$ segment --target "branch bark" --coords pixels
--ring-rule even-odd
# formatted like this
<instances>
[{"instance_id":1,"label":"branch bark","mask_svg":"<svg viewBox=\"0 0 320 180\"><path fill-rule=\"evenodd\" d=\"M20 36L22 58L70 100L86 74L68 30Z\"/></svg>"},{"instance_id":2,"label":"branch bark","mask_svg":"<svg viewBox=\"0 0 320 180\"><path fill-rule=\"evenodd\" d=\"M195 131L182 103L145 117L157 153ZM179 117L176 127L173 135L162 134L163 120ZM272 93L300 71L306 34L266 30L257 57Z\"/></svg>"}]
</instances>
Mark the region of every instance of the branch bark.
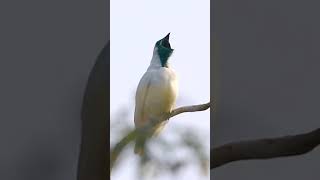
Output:
<instances>
[{"instance_id":1,"label":"branch bark","mask_svg":"<svg viewBox=\"0 0 320 180\"><path fill-rule=\"evenodd\" d=\"M280 157L292 156L299 155L307 153L311 151L320 144L320 128L313 131L307 133L290 136L286 136L282 137L261 139L248 141L244 141L236 142L228 144L212 149L210 153L211 155L210 165L210 169L216 168L231 162L243 160L258 159L268 159Z\"/></svg>"},{"instance_id":2,"label":"branch bark","mask_svg":"<svg viewBox=\"0 0 320 180\"><path fill-rule=\"evenodd\" d=\"M112 149L110 153L110 171L111 171L119 155L125 146L135 139L137 135L137 133L135 129L134 130L130 132L115 145ZM203 111L208 109L209 107L210 109L211 103L209 102L205 104L204 104L188 106L181 107L173 110L170 114L166 115L168 117L163 119L165 120L180 114L182 113L191 112ZM156 123L160 123L158 122L149 122L144 128L148 129L154 125Z\"/></svg>"},{"instance_id":3,"label":"branch bark","mask_svg":"<svg viewBox=\"0 0 320 180\"><path fill-rule=\"evenodd\" d=\"M209 103L203 104L190 106L186 106L175 109L169 114L169 118L170 118L179 114L187 112L191 112L202 111L207 110L210 106L211 102L207 102Z\"/></svg>"}]
</instances>

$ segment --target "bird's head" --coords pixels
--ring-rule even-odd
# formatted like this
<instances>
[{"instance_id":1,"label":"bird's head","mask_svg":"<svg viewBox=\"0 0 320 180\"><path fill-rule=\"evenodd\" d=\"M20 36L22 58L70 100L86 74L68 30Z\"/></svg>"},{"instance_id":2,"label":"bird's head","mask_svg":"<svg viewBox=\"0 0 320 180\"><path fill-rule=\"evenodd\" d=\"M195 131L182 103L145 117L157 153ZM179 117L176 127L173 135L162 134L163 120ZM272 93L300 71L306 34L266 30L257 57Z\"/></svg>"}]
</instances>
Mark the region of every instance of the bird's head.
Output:
<instances>
[{"instance_id":1,"label":"bird's head","mask_svg":"<svg viewBox=\"0 0 320 180\"><path fill-rule=\"evenodd\" d=\"M158 55L159 56L162 67L166 67L167 66L167 62L172 53L174 49L171 48L169 40L170 33L168 33L165 37L156 42L155 49L155 50Z\"/></svg>"}]
</instances>

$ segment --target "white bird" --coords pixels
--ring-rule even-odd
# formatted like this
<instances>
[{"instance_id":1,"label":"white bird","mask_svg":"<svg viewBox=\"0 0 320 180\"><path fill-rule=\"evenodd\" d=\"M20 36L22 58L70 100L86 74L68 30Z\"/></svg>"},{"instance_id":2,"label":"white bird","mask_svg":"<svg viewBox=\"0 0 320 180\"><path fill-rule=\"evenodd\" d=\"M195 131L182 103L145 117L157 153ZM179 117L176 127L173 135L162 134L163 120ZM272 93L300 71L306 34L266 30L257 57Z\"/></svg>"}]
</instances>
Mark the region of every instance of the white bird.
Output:
<instances>
[{"instance_id":1,"label":"white bird","mask_svg":"<svg viewBox=\"0 0 320 180\"><path fill-rule=\"evenodd\" d=\"M170 32L162 39L156 42L154 49L153 54L150 65L145 73L141 79L137 88L135 100L135 107L134 120L138 135L137 136L134 152L137 154L143 154L143 149L145 141L148 138L159 133L164 127L167 121L163 116L171 112L175 105L176 98L178 93L178 83L176 75L173 69L169 65L168 60L172 54L173 50L170 45L169 40ZM155 125L149 129L151 133L150 134L145 131L141 131L142 127L151 122L160 122Z\"/></svg>"}]
</instances>

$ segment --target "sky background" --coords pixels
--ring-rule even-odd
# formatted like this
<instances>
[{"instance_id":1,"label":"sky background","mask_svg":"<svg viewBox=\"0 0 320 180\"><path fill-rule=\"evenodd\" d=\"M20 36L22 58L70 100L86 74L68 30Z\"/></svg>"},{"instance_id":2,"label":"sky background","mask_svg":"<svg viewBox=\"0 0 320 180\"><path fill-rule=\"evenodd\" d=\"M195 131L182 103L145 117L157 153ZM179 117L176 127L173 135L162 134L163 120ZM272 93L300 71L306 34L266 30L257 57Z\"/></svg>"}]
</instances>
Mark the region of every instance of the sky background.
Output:
<instances>
[{"instance_id":1,"label":"sky background","mask_svg":"<svg viewBox=\"0 0 320 180\"><path fill-rule=\"evenodd\" d=\"M111 21L110 25L111 53L110 101L111 119L119 109L130 107L131 118L130 125L134 126L133 121L134 95L140 79L148 67L151 59L154 46L156 41L164 37L167 33L171 32L170 41L172 48L176 50L170 59L170 64L177 74L179 79L179 94L177 102L177 106L205 103L209 101L210 97L210 1L206 0L198 1L194 0L176 1L165 0L159 1L137 0L138 1L124 0L111 0ZM162 133L165 134L171 127L178 126L185 126L194 128L194 131L201 136L209 152L210 140L210 110L201 112L182 114L171 119L167 126ZM122 170L113 172L112 177L113 180L121 180L132 179L134 172L132 165L136 159L132 153L126 162ZM209 176L200 176L197 167L190 167L188 173L180 174L178 179L209 179ZM162 176L161 180L168 179Z\"/></svg>"}]
</instances>

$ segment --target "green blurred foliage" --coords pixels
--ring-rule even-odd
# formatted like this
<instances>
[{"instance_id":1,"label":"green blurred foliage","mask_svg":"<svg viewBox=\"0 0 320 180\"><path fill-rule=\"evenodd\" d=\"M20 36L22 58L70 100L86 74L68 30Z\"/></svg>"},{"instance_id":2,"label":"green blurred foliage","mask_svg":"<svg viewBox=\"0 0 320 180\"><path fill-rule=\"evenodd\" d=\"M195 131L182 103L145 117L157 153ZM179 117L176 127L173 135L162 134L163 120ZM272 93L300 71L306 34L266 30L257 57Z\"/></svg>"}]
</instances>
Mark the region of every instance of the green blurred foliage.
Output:
<instances>
[{"instance_id":1,"label":"green blurred foliage","mask_svg":"<svg viewBox=\"0 0 320 180\"><path fill-rule=\"evenodd\" d=\"M169 174L173 178L187 166L190 165L196 165L199 169L199 176L208 177L209 179L209 151L206 147L205 143L198 133L193 128L189 128L180 126L179 127L175 127L171 130L166 132L166 136L160 135L152 138L148 140L145 146L144 154L141 157L137 156L139 160L135 167L135 169L139 176L139 180L150 179L164 175L168 176ZM114 147L121 139L134 130L133 123L131 125L129 109L121 108L115 115L111 122L111 145L110 149L113 150ZM112 171L119 169L121 169L121 165L126 160L128 155L136 156L133 151L133 147L134 141L132 141L123 148L119 154ZM132 151L130 154L129 151Z\"/></svg>"}]
</instances>

